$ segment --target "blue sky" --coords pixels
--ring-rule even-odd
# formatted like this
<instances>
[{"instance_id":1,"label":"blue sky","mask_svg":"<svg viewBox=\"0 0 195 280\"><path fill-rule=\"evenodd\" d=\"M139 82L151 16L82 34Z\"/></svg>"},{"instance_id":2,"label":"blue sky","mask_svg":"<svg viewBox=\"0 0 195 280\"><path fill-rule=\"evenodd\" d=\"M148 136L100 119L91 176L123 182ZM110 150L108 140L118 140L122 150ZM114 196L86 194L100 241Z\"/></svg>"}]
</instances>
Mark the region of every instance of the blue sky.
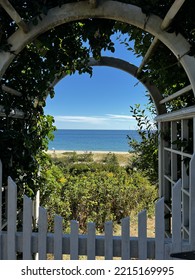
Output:
<instances>
[{"instance_id":1,"label":"blue sky","mask_svg":"<svg viewBox=\"0 0 195 280\"><path fill-rule=\"evenodd\" d=\"M58 129L136 129L136 120L131 116L130 107L137 103L146 104L148 100L145 96L146 91L145 87L129 74L120 70L111 67L95 66L93 69L93 74L91 78L89 74L76 74L63 78L55 87L55 96L53 99L47 98L46 102L45 113L54 116L55 124ZM107 52L103 54L117 58L123 59L135 65L139 66L141 58L137 59L132 52L126 50L125 46L115 39L115 53Z\"/></svg>"}]
</instances>

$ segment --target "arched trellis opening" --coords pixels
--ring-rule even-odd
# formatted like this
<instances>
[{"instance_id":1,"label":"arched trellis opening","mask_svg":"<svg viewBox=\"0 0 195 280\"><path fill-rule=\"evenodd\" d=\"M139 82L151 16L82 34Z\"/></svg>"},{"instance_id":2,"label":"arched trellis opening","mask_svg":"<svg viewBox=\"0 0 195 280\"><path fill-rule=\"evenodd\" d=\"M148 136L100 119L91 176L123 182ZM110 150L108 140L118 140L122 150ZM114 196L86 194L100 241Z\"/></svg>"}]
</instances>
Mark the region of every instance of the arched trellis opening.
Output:
<instances>
[{"instance_id":1,"label":"arched trellis opening","mask_svg":"<svg viewBox=\"0 0 195 280\"><path fill-rule=\"evenodd\" d=\"M136 73L139 74L158 39L165 44L177 58L184 69L189 79L189 85L171 96L160 100L158 106L165 104L191 90L195 93L195 58L189 55L190 49L190 45L186 39L179 34L169 33L164 30L169 22L174 8L177 12L182 5L184 1L176 1L176 4L171 7L164 20L154 15L149 16L143 13L140 8L132 5L115 1L106 1L98 3L95 1L81 1L81 2L62 5L62 7L57 7L50 10L47 15L43 16L36 26L29 24L27 26L18 22L20 29L10 36L8 43L12 45L11 52L4 52L0 53L1 60L0 65L1 77L4 74L7 68L14 58L14 55L20 53L27 44L33 41L36 37L50 29L61 24L87 18L102 18L111 19L133 25L142 29L147 32L151 33L155 38L145 57L142 64ZM181 201L183 209L182 218L182 226L181 231L185 239L190 239L193 248L195 243L194 233L195 231L195 224L193 221L193 214L195 210L195 206L193 202L195 196L193 185L194 183L192 174L188 174L186 165L184 163L184 159L191 159L194 152L195 140L194 133L194 129L190 130L186 127L194 127L194 120L195 110L193 106L166 114L160 114L157 118L162 138L161 139L159 151L159 166L161 195L166 198L165 211L165 216L168 217L165 229L168 235L171 234L171 211L172 189L177 180L181 177L182 181L182 197ZM182 146L175 144L177 140L189 140L192 139L192 149L187 153ZM97 3L94 7L93 3Z\"/></svg>"},{"instance_id":2,"label":"arched trellis opening","mask_svg":"<svg viewBox=\"0 0 195 280\"><path fill-rule=\"evenodd\" d=\"M112 57L108 57L102 56L99 60L93 59L95 58L90 58L88 65L91 66L107 66L121 70L137 78L136 74L139 68L132 64L131 64L124 60ZM160 102L162 99L160 92L156 86L152 84L150 80L146 80L142 81L142 80L138 78L138 79L148 91L150 96L153 101L158 115L161 114L166 113L166 108L163 103L161 106ZM54 81L50 84L49 88L51 88L55 87L58 82L62 79L66 77L68 75L65 73L61 73L60 75L56 74Z\"/></svg>"}]
</instances>

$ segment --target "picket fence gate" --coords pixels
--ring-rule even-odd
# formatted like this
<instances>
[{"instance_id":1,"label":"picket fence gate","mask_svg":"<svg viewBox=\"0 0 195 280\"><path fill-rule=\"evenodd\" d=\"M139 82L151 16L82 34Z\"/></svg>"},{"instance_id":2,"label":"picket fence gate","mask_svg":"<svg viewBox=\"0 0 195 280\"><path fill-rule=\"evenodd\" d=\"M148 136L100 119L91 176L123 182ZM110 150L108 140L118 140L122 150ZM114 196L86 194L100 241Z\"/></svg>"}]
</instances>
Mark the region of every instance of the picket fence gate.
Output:
<instances>
[{"instance_id":1,"label":"picket fence gate","mask_svg":"<svg viewBox=\"0 0 195 280\"><path fill-rule=\"evenodd\" d=\"M79 225L77 221L71 221L71 230L70 234L64 234L62 227L63 217L55 215L54 220L54 233L47 232L47 210L40 206L39 209L38 232L32 232L32 200L24 194L23 201L22 222L23 224L21 233L17 231L17 187L13 180L9 177L7 191L7 220L5 229L2 231L2 207L0 207L0 259L5 260L5 259L12 260L18 259L18 256L25 260L30 260L35 258L40 260L44 260L52 257L57 260L63 259L64 255L69 255L71 260L76 260L85 255L86 259L93 260L98 256L104 257L102 259L110 260L116 257L123 260L132 259L154 259L158 260L163 259L171 259L170 254L174 252L178 252L190 250L190 244L181 239L181 204L177 204L181 199L181 180L178 181L173 188L172 215L172 238L165 238L164 231L165 227L164 218L164 198L160 198L155 205L155 238L147 238L147 212L144 210L138 214L138 236L134 237L130 236L130 218L128 217L121 220L121 236L113 236L113 222L105 222L104 235L96 235L95 223L89 223L87 234L79 234ZM2 204L2 186L0 189L0 201Z\"/></svg>"}]
</instances>

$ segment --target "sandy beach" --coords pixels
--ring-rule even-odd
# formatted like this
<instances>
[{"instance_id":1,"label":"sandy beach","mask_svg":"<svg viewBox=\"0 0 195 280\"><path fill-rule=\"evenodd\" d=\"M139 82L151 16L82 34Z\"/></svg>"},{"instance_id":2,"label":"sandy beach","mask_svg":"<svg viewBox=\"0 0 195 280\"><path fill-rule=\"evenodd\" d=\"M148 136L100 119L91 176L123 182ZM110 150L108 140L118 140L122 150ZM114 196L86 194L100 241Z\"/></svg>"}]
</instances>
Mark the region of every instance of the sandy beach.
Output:
<instances>
[{"instance_id":1,"label":"sandy beach","mask_svg":"<svg viewBox=\"0 0 195 280\"><path fill-rule=\"evenodd\" d=\"M132 157L133 153L125 152L106 151L76 151L58 150L48 150L47 153L49 155L53 158L60 158L65 157L70 155L70 153L85 154L92 154L93 158L93 160L97 162L101 162L107 154L111 153L116 155L117 158L120 165L123 166L127 165L128 164L131 157Z\"/></svg>"},{"instance_id":2,"label":"sandy beach","mask_svg":"<svg viewBox=\"0 0 195 280\"><path fill-rule=\"evenodd\" d=\"M112 151L77 151L61 150L48 150L47 153L51 155L54 154L58 155L66 153L71 153L76 152L78 154L92 153L93 154L106 154L110 153L115 154L124 154L129 155L129 152Z\"/></svg>"}]
</instances>

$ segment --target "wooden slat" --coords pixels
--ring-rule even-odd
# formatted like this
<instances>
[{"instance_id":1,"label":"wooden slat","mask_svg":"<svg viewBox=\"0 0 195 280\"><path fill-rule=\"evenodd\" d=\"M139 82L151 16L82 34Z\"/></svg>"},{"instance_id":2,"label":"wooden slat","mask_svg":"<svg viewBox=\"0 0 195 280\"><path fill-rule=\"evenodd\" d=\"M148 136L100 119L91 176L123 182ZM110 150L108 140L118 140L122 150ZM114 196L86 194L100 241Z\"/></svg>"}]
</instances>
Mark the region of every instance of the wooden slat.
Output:
<instances>
[{"instance_id":1,"label":"wooden slat","mask_svg":"<svg viewBox=\"0 0 195 280\"><path fill-rule=\"evenodd\" d=\"M0 159L0 232L2 228L2 163ZM1 254L1 249L0 252Z\"/></svg>"},{"instance_id":2,"label":"wooden slat","mask_svg":"<svg viewBox=\"0 0 195 280\"><path fill-rule=\"evenodd\" d=\"M22 93L5 85L2 85L2 90L6 92L11 94L12 95L20 97L22 96Z\"/></svg>"},{"instance_id":3,"label":"wooden slat","mask_svg":"<svg viewBox=\"0 0 195 280\"><path fill-rule=\"evenodd\" d=\"M156 121L161 122L166 122L170 121L186 119L193 118L195 115L195 106L191 106L189 107L180 109L176 111L171 112L166 114L158 115L155 119Z\"/></svg>"},{"instance_id":4,"label":"wooden slat","mask_svg":"<svg viewBox=\"0 0 195 280\"><path fill-rule=\"evenodd\" d=\"M159 103L162 104L166 103L184 94L188 92L193 88L191 87L193 86L189 85L184 88L176 92L161 100Z\"/></svg>"},{"instance_id":5,"label":"wooden slat","mask_svg":"<svg viewBox=\"0 0 195 280\"><path fill-rule=\"evenodd\" d=\"M15 237L16 231L16 225L17 205L17 187L13 180L12 181L11 177L8 177L8 216L7 235L7 259L10 260L15 260L16 258L16 235Z\"/></svg>"},{"instance_id":6,"label":"wooden slat","mask_svg":"<svg viewBox=\"0 0 195 280\"><path fill-rule=\"evenodd\" d=\"M47 258L47 212L45 208L39 207L39 219L38 226L39 224L38 231L38 256L39 260L46 260Z\"/></svg>"},{"instance_id":7,"label":"wooden slat","mask_svg":"<svg viewBox=\"0 0 195 280\"><path fill-rule=\"evenodd\" d=\"M190 161L190 175L189 179L190 189L190 194L189 211L189 231L190 235L189 238L191 250L195 250L195 153L194 153L192 158Z\"/></svg>"},{"instance_id":8,"label":"wooden slat","mask_svg":"<svg viewBox=\"0 0 195 280\"><path fill-rule=\"evenodd\" d=\"M2 251L1 249L2 247L2 238L1 234L2 226L2 163L0 159L0 261L2 258L1 250Z\"/></svg>"},{"instance_id":9,"label":"wooden slat","mask_svg":"<svg viewBox=\"0 0 195 280\"><path fill-rule=\"evenodd\" d=\"M138 214L138 252L139 260L143 260L147 259L147 214L146 210L144 210Z\"/></svg>"},{"instance_id":10,"label":"wooden slat","mask_svg":"<svg viewBox=\"0 0 195 280\"><path fill-rule=\"evenodd\" d=\"M181 151L169 148L165 147L164 146L164 150L172 153L175 154L190 158L192 158L192 155Z\"/></svg>"},{"instance_id":11,"label":"wooden slat","mask_svg":"<svg viewBox=\"0 0 195 280\"><path fill-rule=\"evenodd\" d=\"M110 221L109 221L105 223L105 245L104 243L105 249L104 247L105 251L105 260L112 260L113 258L113 223Z\"/></svg>"},{"instance_id":12,"label":"wooden slat","mask_svg":"<svg viewBox=\"0 0 195 280\"><path fill-rule=\"evenodd\" d=\"M8 116L8 117L13 118L24 118L24 112L21 111L17 109L12 109L9 115ZM1 104L0 107L0 117L6 117L5 109Z\"/></svg>"},{"instance_id":13,"label":"wooden slat","mask_svg":"<svg viewBox=\"0 0 195 280\"><path fill-rule=\"evenodd\" d=\"M127 217L121 220L121 238L121 258L122 260L126 260L130 259L130 217Z\"/></svg>"},{"instance_id":14,"label":"wooden slat","mask_svg":"<svg viewBox=\"0 0 195 280\"><path fill-rule=\"evenodd\" d=\"M159 42L160 42L157 37L155 37L152 42L145 55L137 71L137 77L140 74L144 66L147 62L151 56L152 54L158 46Z\"/></svg>"},{"instance_id":15,"label":"wooden slat","mask_svg":"<svg viewBox=\"0 0 195 280\"><path fill-rule=\"evenodd\" d=\"M88 223L88 228L87 245L87 254L88 260L95 260L96 248L96 242L95 227L95 223Z\"/></svg>"},{"instance_id":16,"label":"wooden slat","mask_svg":"<svg viewBox=\"0 0 195 280\"><path fill-rule=\"evenodd\" d=\"M32 260L31 240L32 234L32 202L30 198L29 198L25 195L23 199L23 206L24 204L23 211L23 259L26 260Z\"/></svg>"},{"instance_id":17,"label":"wooden slat","mask_svg":"<svg viewBox=\"0 0 195 280\"><path fill-rule=\"evenodd\" d=\"M158 260L163 260L164 258L164 248L165 236L164 238L165 233L164 216L164 198L160 198L156 203L155 208L155 259Z\"/></svg>"},{"instance_id":18,"label":"wooden slat","mask_svg":"<svg viewBox=\"0 0 195 280\"><path fill-rule=\"evenodd\" d=\"M55 215L54 220L54 259L57 260L61 260L62 258L62 244L63 228L63 218L60 216Z\"/></svg>"},{"instance_id":19,"label":"wooden slat","mask_svg":"<svg viewBox=\"0 0 195 280\"><path fill-rule=\"evenodd\" d=\"M186 0L175 0L175 1L165 16L165 17L162 22L161 27L162 30L164 30L168 28L175 16L178 12L179 10L182 6L185 1ZM155 37L149 48L146 53L145 57L143 58L142 62L137 71L137 75L139 75L141 72L144 66L148 61L158 45L160 41L159 41L157 37Z\"/></svg>"},{"instance_id":20,"label":"wooden slat","mask_svg":"<svg viewBox=\"0 0 195 280\"><path fill-rule=\"evenodd\" d=\"M182 6L186 0L175 0L175 2L174 2L169 10L166 15L161 25L161 29L163 30L166 30L170 25L172 21Z\"/></svg>"},{"instance_id":21,"label":"wooden slat","mask_svg":"<svg viewBox=\"0 0 195 280\"><path fill-rule=\"evenodd\" d=\"M27 33L28 31L28 27L27 25L22 19L18 13L8 0L1 0L0 3L0 4L5 10L14 21L15 21L18 26L18 27L22 29L24 33Z\"/></svg>"},{"instance_id":22,"label":"wooden slat","mask_svg":"<svg viewBox=\"0 0 195 280\"><path fill-rule=\"evenodd\" d=\"M182 182L180 178L175 185L174 184L172 195L172 252L181 252L182 248L181 247L182 238L181 240L181 217L182 213L181 204L181 192Z\"/></svg>"},{"instance_id":23,"label":"wooden slat","mask_svg":"<svg viewBox=\"0 0 195 280\"><path fill-rule=\"evenodd\" d=\"M71 220L71 226L70 243L70 259L73 260L78 260L79 258L79 240L78 236L79 230L79 226L78 222L73 220L72 222Z\"/></svg>"}]
</instances>

